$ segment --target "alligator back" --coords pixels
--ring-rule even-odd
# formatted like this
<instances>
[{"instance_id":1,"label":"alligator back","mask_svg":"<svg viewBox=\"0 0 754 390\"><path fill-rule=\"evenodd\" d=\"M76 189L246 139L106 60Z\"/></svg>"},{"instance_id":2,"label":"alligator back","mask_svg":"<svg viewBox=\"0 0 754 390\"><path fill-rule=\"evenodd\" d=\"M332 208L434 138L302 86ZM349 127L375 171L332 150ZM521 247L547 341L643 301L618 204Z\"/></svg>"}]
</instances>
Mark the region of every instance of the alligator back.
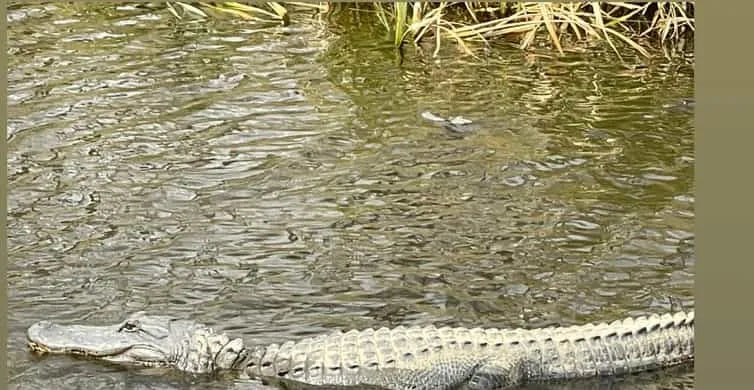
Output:
<instances>
[{"instance_id":1,"label":"alligator back","mask_svg":"<svg viewBox=\"0 0 754 390\"><path fill-rule=\"evenodd\" d=\"M461 371L484 364L505 368L508 378L505 383L619 374L675 365L694 360L694 311L669 315L632 318L610 323L536 329L506 329L411 327L368 329L360 331L338 332L279 345L275 344L255 350L246 362L248 375L285 378L312 384L341 384L355 382L364 383L364 372L429 372L440 364L452 366L456 360ZM361 379L349 381L348 377Z\"/></svg>"}]
</instances>

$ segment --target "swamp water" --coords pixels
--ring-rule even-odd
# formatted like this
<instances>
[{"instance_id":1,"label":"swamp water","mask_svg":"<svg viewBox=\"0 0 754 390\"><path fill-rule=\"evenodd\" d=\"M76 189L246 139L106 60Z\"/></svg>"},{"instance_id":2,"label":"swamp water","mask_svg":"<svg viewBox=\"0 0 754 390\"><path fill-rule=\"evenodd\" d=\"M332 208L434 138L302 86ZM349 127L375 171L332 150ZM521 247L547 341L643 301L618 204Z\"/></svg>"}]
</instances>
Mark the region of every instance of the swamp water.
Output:
<instances>
[{"instance_id":1,"label":"swamp water","mask_svg":"<svg viewBox=\"0 0 754 390\"><path fill-rule=\"evenodd\" d=\"M66 356L36 357L25 346L25 330L41 318L65 322L112 323L139 309L193 318L251 342L270 343L339 329L426 324L463 326L530 327L577 324L694 307L694 173L693 114L677 103L693 95L693 68L683 61L659 61L635 68L623 66L604 48L552 58L498 46L479 59L462 56L448 43L437 59L408 46L403 60L379 27L336 28L304 15L294 15L291 28L229 21L178 23L165 10L109 5L90 11L83 5L14 5L9 8L8 195L9 368L12 389L261 389L259 382L230 377L205 379L111 366ZM573 384L571 388L630 389L693 389L693 370L680 368L601 383ZM473 120L472 131L457 134L422 117L423 111Z\"/></svg>"}]
</instances>

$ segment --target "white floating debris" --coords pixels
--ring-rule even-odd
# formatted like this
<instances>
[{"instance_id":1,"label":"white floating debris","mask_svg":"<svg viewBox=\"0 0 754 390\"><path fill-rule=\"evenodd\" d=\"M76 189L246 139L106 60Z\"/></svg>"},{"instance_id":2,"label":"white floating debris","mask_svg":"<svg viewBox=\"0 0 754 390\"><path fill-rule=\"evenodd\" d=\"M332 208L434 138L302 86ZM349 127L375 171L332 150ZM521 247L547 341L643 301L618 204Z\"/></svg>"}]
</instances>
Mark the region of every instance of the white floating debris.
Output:
<instances>
[{"instance_id":1,"label":"white floating debris","mask_svg":"<svg viewBox=\"0 0 754 390\"><path fill-rule=\"evenodd\" d=\"M438 122L442 122L446 121L445 119L432 113L428 111L424 111L421 115L423 118L428 120Z\"/></svg>"},{"instance_id":2,"label":"white floating debris","mask_svg":"<svg viewBox=\"0 0 754 390\"><path fill-rule=\"evenodd\" d=\"M450 118L449 121L451 124L458 125L467 125L472 123L472 121L468 119L464 118L460 116L455 116L457 117Z\"/></svg>"}]
</instances>

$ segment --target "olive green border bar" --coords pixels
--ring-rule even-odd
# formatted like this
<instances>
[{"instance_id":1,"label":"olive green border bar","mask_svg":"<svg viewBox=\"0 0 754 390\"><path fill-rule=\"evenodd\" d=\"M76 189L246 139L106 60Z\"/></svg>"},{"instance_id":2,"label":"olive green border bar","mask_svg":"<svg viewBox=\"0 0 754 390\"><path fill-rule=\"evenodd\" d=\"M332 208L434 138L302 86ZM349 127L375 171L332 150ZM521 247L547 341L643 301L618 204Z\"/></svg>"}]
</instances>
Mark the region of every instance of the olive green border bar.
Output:
<instances>
[{"instance_id":1,"label":"olive green border bar","mask_svg":"<svg viewBox=\"0 0 754 390\"><path fill-rule=\"evenodd\" d=\"M754 229L754 216L751 205L754 198L752 183L754 162L751 156L754 137L752 133L754 78L752 74L751 30L752 1L731 2L696 1L697 32L696 37L696 180L696 251L697 259L695 301L698 308L695 364L696 389L750 389L754 380L752 373L754 314L752 299L754 295L754 267L752 246Z\"/></svg>"},{"instance_id":2,"label":"olive green border bar","mask_svg":"<svg viewBox=\"0 0 754 390\"><path fill-rule=\"evenodd\" d=\"M8 338L7 277L7 215L7 108L7 79L8 70L7 51L7 0L0 0L0 67L3 73L0 80L0 124L2 141L0 141L0 185L0 237L0 311L3 315L0 320L0 369L0 382L6 389L9 380L8 375L7 352Z\"/></svg>"}]
</instances>

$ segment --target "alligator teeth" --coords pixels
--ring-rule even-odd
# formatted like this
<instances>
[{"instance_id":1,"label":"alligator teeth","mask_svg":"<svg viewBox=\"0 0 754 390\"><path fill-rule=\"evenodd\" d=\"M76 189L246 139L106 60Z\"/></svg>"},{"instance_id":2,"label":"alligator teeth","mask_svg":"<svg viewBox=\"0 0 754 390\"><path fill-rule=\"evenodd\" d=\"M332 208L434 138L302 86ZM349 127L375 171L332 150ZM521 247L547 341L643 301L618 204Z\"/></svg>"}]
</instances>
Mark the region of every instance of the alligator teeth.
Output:
<instances>
[{"instance_id":1,"label":"alligator teeth","mask_svg":"<svg viewBox=\"0 0 754 390\"><path fill-rule=\"evenodd\" d=\"M51 352L49 349L44 347L44 346L31 342L28 343L28 344L30 348L33 352L42 353L47 353Z\"/></svg>"}]
</instances>

